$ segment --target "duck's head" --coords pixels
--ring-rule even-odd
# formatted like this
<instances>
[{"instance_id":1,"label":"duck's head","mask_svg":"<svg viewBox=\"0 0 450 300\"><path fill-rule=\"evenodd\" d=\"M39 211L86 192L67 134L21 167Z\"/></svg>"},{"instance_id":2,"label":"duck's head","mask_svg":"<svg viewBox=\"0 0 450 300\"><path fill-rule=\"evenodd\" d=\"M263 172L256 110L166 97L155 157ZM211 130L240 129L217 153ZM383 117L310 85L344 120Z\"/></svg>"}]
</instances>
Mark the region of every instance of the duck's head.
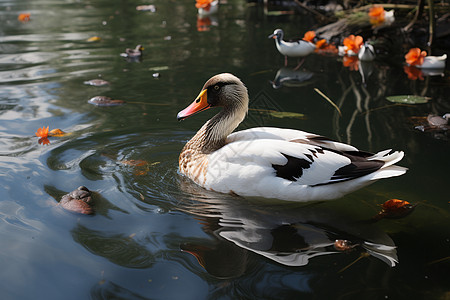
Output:
<instances>
[{"instance_id":1,"label":"duck's head","mask_svg":"<svg viewBox=\"0 0 450 300\"><path fill-rule=\"evenodd\" d=\"M282 29L278 29L274 30L273 34L269 35L268 38L276 39L279 40L283 39L284 33Z\"/></svg>"},{"instance_id":2,"label":"duck's head","mask_svg":"<svg viewBox=\"0 0 450 300\"><path fill-rule=\"evenodd\" d=\"M211 77L204 85L201 91L195 100L186 108L178 113L177 118L178 120L182 120L198 112L203 111L212 107L223 107L223 112L228 115L233 114L241 115L239 117L243 119L248 109L248 102L249 102L247 89L240 79L229 73L223 73Z\"/></svg>"}]
</instances>

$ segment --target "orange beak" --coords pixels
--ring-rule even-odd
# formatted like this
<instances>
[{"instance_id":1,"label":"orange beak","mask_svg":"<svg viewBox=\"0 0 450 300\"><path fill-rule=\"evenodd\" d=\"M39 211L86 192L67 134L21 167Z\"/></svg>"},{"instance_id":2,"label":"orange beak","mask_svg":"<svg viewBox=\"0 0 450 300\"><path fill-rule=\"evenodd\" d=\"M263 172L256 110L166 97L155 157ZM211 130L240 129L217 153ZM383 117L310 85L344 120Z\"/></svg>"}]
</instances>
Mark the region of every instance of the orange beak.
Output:
<instances>
[{"instance_id":1,"label":"orange beak","mask_svg":"<svg viewBox=\"0 0 450 300\"><path fill-rule=\"evenodd\" d=\"M207 89L203 89L194 101L186 108L178 113L177 116L178 121L182 120L196 113L207 109L211 107L207 100Z\"/></svg>"}]
</instances>

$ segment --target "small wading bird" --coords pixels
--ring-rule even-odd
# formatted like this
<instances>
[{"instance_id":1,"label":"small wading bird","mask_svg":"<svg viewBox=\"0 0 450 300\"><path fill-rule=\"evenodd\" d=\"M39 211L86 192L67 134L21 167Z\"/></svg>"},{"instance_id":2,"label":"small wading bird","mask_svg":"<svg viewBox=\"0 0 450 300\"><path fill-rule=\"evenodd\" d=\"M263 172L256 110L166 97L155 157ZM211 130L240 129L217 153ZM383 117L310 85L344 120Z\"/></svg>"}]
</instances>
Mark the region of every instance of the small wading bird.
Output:
<instances>
[{"instance_id":1,"label":"small wading bird","mask_svg":"<svg viewBox=\"0 0 450 300\"><path fill-rule=\"evenodd\" d=\"M313 53L316 48L315 44L308 41L303 40L299 39L297 40L283 41L284 33L282 29L276 29L272 34L267 37L270 38L275 39L276 46L278 50L281 54L285 56L285 65L287 65L287 57L303 57Z\"/></svg>"},{"instance_id":2,"label":"small wading bird","mask_svg":"<svg viewBox=\"0 0 450 300\"><path fill-rule=\"evenodd\" d=\"M247 89L238 77L228 73L224 73L212 77L204 85L200 93L191 105L177 114L178 120L182 120L198 112L214 107L222 107L221 111L203 125L195 135L184 147L179 158L179 171L204 188L218 192L236 194L242 196L254 196L295 201L323 200L337 198L369 184L379 179L402 175L406 172L406 168L393 165L403 158L404 153L400 151L391 153L387 150L374 154L361 151L350 145L333 141L318 135L296 130L266 127L260 127L231 133L246 117L249 99Z\"/></svg>"}]
</instances>

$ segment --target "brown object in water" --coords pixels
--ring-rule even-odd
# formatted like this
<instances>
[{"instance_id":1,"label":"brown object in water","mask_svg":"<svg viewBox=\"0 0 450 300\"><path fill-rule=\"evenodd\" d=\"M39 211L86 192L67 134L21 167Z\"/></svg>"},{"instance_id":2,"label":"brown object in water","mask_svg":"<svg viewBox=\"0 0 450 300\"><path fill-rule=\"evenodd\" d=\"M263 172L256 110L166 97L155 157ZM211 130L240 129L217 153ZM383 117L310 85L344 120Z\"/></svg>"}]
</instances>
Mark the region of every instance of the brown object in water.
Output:
<instances>
[{"instance_id":1,"label":"brown object in water","mask_svg":"<svg viewBox=\"0 0 450 300\"><path fill-rule=\"evenodd\" d=\"M81 186L68 194L64 195L59 203L64 209L75 212L83 214L94 214L94 210L91 205L92 203L91 193L85 186Z\"/></svg>"}]
</instances>

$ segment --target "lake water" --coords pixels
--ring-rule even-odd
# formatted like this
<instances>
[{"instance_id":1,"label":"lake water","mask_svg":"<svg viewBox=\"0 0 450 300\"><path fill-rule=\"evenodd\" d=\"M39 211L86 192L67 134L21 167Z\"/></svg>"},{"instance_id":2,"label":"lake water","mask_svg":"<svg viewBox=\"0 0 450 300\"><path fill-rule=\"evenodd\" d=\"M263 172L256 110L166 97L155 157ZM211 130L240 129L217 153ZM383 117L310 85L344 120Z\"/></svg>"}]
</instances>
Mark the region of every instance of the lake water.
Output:
<instances>
[{"instance_id":1,"label":"lake water","mask_svg":"<svg viewBox=\"0 0 450 300\"><path fill-rule=\"evenodd\" d=\"M314 20L308 15L266 17L261 6L228 0L213 19L198 20L193 1L104 1L0 0L0 266L0 295L2 299L427 299L449 299L450 220L448 178L450 145L447 132L422 132L415 129L409 118L450 112L450 85L448 68L443 75L411 80L404 71L402 53L389 62L377 60L367 67L364 82L360 72L343 66L341 57L315 54L308 56L298 70L294 70L296 59L290 59L287 67L268 36L276 28L283 28L288 36L300 36L314 25ZM208 111L181 122L176 122L176 114L194 99L208 77L223 72L230 72L240 77L249 89L252 110L240 127L269 126L295 128L320 134L374 152L385 149L404 150L406 155L400 164L410 169L404 176L380 181L341 199L303 204L259 199L246 199L204 191L178 173L178 155L184 144L215 111ZM61 197L83 184L92 191L96 215L83 215L70 212L57 205ZM393 197L418 206L405 218L370 221L380 210L380 205ZM432 97L427 104L393 105L385 96L414 94ZM60 129L70 134L49 138L50 144L39 144L35 133L42 125ZM126 101L125 106L97 107L87 101L98 94ZM119 54L138 44L145 48L143 59L137 62L128 61ZM260 110L271 110L304 114L304 118L277 117ZM356 246L346 251L335 250L334 240L347 240ZM343 117L313 89L318 88L340 107ZM99 78L109 81L109 85L100 87L85 85L84 81ZM155 4L156 12L135 10L139 4ZM298 81L275 80L278 73L295 75ZM19 13L31 13L29 22L17 21ZM99 41L87 42L93 36L101 37Z\"/></svg>"}]
</instances>

